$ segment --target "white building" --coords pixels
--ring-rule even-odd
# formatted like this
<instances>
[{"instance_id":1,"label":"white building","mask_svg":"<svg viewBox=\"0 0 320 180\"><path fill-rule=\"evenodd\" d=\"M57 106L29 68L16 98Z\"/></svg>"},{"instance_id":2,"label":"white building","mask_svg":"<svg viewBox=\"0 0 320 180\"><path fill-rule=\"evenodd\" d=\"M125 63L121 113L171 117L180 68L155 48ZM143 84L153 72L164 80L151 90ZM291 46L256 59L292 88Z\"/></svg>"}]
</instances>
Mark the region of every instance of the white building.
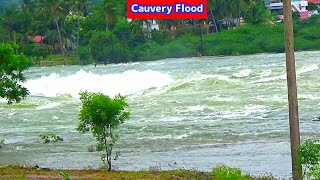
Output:
<instances>
[{"instance_id":1,"label":"white building","mask_svg":"<svg viewBox=\"0 0 320 180\"><path fill-rule=\"evenodd\" d=\"M306 0L292 0L292 10L295 12L302 12L307 11L308 1ZM283 4L282 0L267 0L265 1L267 6L270 10L276 10L283 9Z\"/></svg>"}]
</instances>

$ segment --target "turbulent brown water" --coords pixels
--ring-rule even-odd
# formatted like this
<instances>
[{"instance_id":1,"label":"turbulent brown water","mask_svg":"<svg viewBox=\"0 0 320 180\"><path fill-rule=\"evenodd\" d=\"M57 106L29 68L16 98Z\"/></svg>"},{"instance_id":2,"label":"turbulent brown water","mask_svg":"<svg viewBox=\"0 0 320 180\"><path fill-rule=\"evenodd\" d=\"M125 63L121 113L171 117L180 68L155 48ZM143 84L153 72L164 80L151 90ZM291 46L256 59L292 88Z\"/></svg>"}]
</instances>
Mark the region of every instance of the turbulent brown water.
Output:
<instances>
[{"instance_id":1,"label":"turbulent brown water","mask_svg":"<svg viewBox=\"0 0 320 180\"><path fill-rule=\"evenodd\" d=\"M253 174L271 173L279 177L287 177L290 173L290 154L288 129L287 96L284 54L263 54L258 55L227 57L213 57L170 59L158 61L102 66L63 66L40 68L31 68L27 73L28 81L24 84L32 94L20 104L9 107L2 103L0 107L0 137L5 139L6 146L0 150L0 164L24 164L55 168L98 168L100 157L98 152L88 152L88 146L95 144L91 134L82 135L75 131L80 105L78 93L85 90L104 93L113 96L119 93L127 97L133 117L118 130L120 137L116 149L121 152L120 159L114 163L121 170L136 170L147 169L151 166L158 166L165 170L177 168L197 169L207 171L221 163L238 167ZM319 137L320 127L318 123L310 120L319 115L320 93L319 52L297 52L297 65L302 139ZM39 134L54 133L64 138L63 142L43 144Z\"/></svg>"}]
</instances>

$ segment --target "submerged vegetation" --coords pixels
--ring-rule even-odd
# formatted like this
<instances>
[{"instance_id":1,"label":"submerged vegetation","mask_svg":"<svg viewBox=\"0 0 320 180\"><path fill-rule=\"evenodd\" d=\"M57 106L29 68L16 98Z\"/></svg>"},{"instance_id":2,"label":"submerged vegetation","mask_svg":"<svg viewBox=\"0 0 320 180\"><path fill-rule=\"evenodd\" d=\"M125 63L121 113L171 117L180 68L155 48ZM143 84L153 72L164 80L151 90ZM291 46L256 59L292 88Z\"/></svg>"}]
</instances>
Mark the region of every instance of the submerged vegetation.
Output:
<instances>
[{"instance_id":1,"label":"submerged vegetation","mask_svg":"<svg viewBox=\"0 0 320 180\"><path fill-rule=\"evenodd\" d=\"M52 133L51 133L47 135L40 135L40 137L43 141L43 143L55 142L62 141L64 141L62 140L64 139L59 136Z\"/></svg>"},{"instance_id":2,"label":"submerged vegetation","mask_svg":"<svg viewBox=\"0 0 320 180\"><path fill-rule=\"evenodd\" d=\"M0 139L0 149L5 145L4 142L5 142L4 139Z\"/></svg>"}]
</instances>

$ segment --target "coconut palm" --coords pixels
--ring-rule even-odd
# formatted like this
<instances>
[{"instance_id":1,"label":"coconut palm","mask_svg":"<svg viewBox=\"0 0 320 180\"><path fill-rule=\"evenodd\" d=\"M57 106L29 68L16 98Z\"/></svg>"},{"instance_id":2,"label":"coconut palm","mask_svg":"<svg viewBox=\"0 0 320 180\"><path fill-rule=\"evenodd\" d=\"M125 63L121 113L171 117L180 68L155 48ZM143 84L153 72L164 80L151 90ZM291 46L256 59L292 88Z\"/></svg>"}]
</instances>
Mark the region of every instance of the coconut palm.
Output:
<instances>
[{"instance_id":1,"label":"coconut palm","mask_svg":"<svg viewBox=\"0 0 320 180\"><path fill-rule=\"evenodd\" d=\"M121 6L120 7L120 2L116 0L103 0L102 5L101 4L103 15L105 16L106 26L106 31L108 31L111 24L113 20L117 19L119 17Z\"/></svg>"},{"instance_id":2,"label":"coconut palm","mask_svg":"<svg viewBox=\"0 0 320 180\"><path fill-rule=\"evenodd\" d=\"M46 0L44 6L45 4L45 9L52 17L56 27L58 34L59 38L60 50L62 53L63 59L64 57L64 51L62 37L61 32L61 28L59 24L59 20L63 19L68 14L68 10L69 10L67 6L68 4L64 3L66 2L62 0Z\"/></svg>"}]
</instances>

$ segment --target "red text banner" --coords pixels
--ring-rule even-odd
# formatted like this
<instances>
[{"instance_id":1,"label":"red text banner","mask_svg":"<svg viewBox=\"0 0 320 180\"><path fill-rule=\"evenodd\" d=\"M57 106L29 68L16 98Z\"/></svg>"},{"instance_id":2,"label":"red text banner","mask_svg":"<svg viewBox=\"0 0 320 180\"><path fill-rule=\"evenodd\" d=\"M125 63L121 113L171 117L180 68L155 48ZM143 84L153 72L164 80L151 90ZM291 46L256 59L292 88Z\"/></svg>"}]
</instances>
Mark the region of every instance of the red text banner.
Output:
<instances>
[{"instance_id":1,"label":"red text banner","mask_svg":"<svg viewBox=\"0 0 320 180\"><path fill-rule=\"evenodd\" d=\"M127 0L127 18L132 19L207 19L207 0Z\"/></svg>"}]
</instances>

